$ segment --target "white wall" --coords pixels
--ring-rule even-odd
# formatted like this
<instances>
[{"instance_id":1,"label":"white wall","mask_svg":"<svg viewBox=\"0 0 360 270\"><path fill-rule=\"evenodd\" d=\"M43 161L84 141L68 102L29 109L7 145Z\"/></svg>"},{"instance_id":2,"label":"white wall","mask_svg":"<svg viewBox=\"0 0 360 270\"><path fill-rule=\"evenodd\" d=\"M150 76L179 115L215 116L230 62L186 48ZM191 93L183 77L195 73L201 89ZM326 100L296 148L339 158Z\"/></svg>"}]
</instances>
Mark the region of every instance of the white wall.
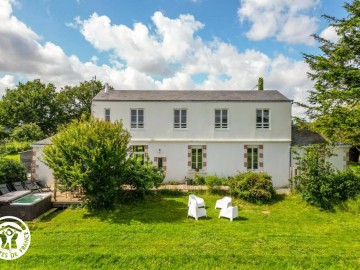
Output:
<instances>
[{"instance_id":1,"label":"white wall","mask_svg":"<svg viewBox=\"0 0 360 270\"><path fill-rule=\"evenodd\" d=\"M332 156L329 160L330 163L338 170L344 170L348 169L349 154L350 146L346 145L341 145L343 146L336 146L333 151L334 152L334 156ZM292 153L291 156L291 167L296 169L297 165L296 166L297 161L295 159L296 155ZM294 151L295 149L301 158L304 152L303 150L298 148L299 147L293 147Z\"/></svg>"},{"instance_id":2,"label":"white wall","mask_svg":"<svg viewBox=\"0 0 360 270\"><path fill-rule=\"evenodd\" d=\"M239 172L247 171L244 167L244 156L245 152L243 143L232 143L224 142L222 143L195 143L198 145L207 145L207 170L199 173L206 175L217 175L221 177L233 176ZM184 182L185 177L191 176L194 172L188 170L188 143L149 143L143 142L144 145L148 145L148 152L150 160L154 161L154 157L166 157L167 161L167 170L165 182L172 181ZM275 187L282 187L288 185L290 156L289 155L290 143L267 143L263 145L264 159L263 157L264 168L262 171L269 173L272 177L273 183Z\"/></svg>"},{"instance_id":3,"label":"white wall","mask_svg":"<svg viewBox=\"0 0 360 270\"><path fill-rule=\"evenodd\" d=\"M260 140L291 141L291 102L127 102L105 101L93 101L93 115L101 119L104 119L105 108L109 108L111 112L111 121L122 120L125 128L131 131L133 140L209 140L227 140L231 139L240 140ZM216 130L214 127L214 110L217 108L228 109L229 124L229 128L225 130ZM186 108L187 112L188 125L186 130L175 130L173 127L173 109ZM144 129L130 129L130 112L131 108L144 108ZM270 118L271 128L263 130L256 129L256 109L270 109Z\"/></svg>"},{"instance_id":4,"label":"white wall","mask_svg":"<svg viewBox=\"0 0 360 270\"><path fill-rule=\"evenodd\" d=\"M54 188L54 177L51 169L42 161L43 155L43 146L33 146L33 151L37 152L36 153L36 154L33 158L34 161L35 159L35 166L36 166L35 170L36 178L43 180L45 180L48 185L52 188Z\"/></svg>"}]
</instances>

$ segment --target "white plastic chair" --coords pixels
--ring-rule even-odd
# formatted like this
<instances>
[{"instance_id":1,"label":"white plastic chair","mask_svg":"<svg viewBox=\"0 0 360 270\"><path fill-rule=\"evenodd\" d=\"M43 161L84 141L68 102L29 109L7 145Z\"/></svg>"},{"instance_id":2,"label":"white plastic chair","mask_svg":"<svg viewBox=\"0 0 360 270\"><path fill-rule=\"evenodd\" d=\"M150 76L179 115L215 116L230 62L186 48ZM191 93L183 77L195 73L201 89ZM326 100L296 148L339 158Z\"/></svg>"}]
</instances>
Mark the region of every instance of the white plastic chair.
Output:
<instances>
[{"instance_id":1,"label":"white plastic chair","mask_svg":"<svg viewBox=\"0 0 360 270\"><path fill-rule=\"evenodd\" d=\"M197 221L198 219L199 218L204 216L207 217L206 209L205 208L201 208L197 207L197 203L196 200L192 199L190 199L188 211L188 215L186 216L194 217Z\"/></svg>"},{"instance_id":2,"label":"white plastic chair","mask_svg":"<svg viewBox=\"0 0 360 270\"><path fill-rule=\"evenodd\" d=\"M231 204L232 200L231 197L225 197L216 201L215 209L218 208L222 209L222 208L226 207L228 202L230 202Z\"/></svg>"},{"instance_id":3,"label":"white plastic chair","mask_svg":"<svg viewBox=\"0 0 360 270\"><path fill-rule=\"evenodd\" d=\"M188 203L188 207L190 207L190 202L191 200L195 200L196 202L197 207L205 207L205 204L204 199L201 198L196 196L197 195L191 194L190 193Z\"/></svg>"},{"instance_id":4,"label":"white plastic chair","mask_svg":"<svg viewBox=\"0 0 360 270\"><path fill-rule=\"evenodd\" d=\"M233 219L238 217L238 207L236 206L231 206L231 202L228 202L226 206L220 210L219 218L222 217L229 218L231 222Z\"/></svg>"}]
</instances>

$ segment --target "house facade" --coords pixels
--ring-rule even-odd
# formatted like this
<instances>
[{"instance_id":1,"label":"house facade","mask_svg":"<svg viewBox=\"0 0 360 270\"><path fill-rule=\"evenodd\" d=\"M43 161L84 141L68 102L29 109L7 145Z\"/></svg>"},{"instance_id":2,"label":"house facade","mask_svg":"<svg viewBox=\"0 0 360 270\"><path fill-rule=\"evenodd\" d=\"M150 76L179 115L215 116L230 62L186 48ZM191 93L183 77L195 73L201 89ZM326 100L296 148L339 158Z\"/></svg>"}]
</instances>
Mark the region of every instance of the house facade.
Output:
<instances>
[{"instance_id":1,"label":"house facade","mask_svg":"<svg viewBox=\"0 0 360 270\"><path fill-rule=\"evenodd\" d=\"M122 120L125 129L129 130L131 134L130 148L134 154L145 158L146 156L157 166L164 168L166 172L165 182L170 181L184 182L185 177L191 177L196 172L205 175L217 175L223 177L231 176L244 171L263 171L268 173L272 176L274 187L288 186L290 162L291 132L291 101L279 92L274 90L256 91L161 91L150 90L144 91L110 90L106 89L98 94L93 100L92 112L95 117L109 121Z\"/></svg>"}]
</instances>

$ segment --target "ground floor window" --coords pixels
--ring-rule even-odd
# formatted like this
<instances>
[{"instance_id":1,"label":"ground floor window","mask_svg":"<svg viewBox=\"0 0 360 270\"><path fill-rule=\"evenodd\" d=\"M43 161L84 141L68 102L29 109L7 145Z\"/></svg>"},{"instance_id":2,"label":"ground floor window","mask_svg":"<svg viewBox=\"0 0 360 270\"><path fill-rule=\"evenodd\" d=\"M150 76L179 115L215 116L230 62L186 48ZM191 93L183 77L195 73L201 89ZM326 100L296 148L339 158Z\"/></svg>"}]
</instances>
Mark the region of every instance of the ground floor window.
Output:
<instances>
[{"instance_id":1,"label":"ground floor window","mask_svg":"<svg viewBox=\"0 0 360 270\"><path fill-rule=\"evenodd\" d=\"M197 171L202 169L203 166L202 161L202 157L203 151L202 146L192 146L192 155L191 157L192 167L191 167L192 169Z\"/></svg>"},{"instance_id":2,"label":"ground floor window","mask_svg":"<svg viewBox=\"0 0 360 270\"><path fill-rule=\"evenodd\" d=\"M246 170L257 170L261 171L264 170L264 149L263 145L259 144L261 145L244 145L244 166Z\"/></svg>"},{"instance_id":3,"label":"ground floor window","mask_svg":"<svg viewBox=\"0 0 360 270\"><path fill-rule=\"evenodd\" d=\"M206 150L207 152L207 146L205 145L188 145L188 170L191 171L206 171L207 163L207 155Z\"/></svg>"},{"instance_id":4,"label":"ground floor window","mask_svg":"<svg viewBox=\"0 0 360 270\"><path fill-rule=\"evenodd\" d=\"M140 159L142 164L144 164L145 159L146 155L146 146L144 145L133 145L132 148L132 152L133 156L134 156Z\"/></svg>"},{"instance_id":5,"label":"ground floor window","mask_svg":"<svg viewBox=\"0 0 360 270\"><path fill-rule=\"evenodd\" d=\"M167 158L165 157L154 157L154 166L158 166L156 167L163 169L165 172L167 168Z\"/></svg>"},{"instance_id":6,"label":"ground floor window","mask_svg":"<svg viewBox=\"0 0 360 270\"><path fill-rule=\"evenodd\" d=\"M258 162L259 158L258 153L259 155L259 150L257 146L248 146L247 151L247 169L250 170L258 170Z\"/></svg>"}]
</instances>

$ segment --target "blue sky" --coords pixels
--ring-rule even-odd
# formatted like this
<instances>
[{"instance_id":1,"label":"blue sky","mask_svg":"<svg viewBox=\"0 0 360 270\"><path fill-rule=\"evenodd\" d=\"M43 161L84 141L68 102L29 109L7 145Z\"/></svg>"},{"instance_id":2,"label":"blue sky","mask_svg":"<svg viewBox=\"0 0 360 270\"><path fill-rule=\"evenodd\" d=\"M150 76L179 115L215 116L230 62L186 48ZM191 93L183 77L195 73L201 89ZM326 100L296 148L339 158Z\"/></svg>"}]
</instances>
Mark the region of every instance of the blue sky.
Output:
<instances>
[{"instance_id":1,"label":"blue sky","mask_svg":"<svg viewBox=\"0 0 360 270\"><path fill-rule=\"evenodd\" d=\"M326 14L341 18L347 15L342 7L345 1L333 0L222 0L141 0L137 1L85 0L31 0L0 0L0 92L13 87L19 82L39 78L45 82L53 82L59 87L90 79L94 76L104 82L108 82L118 89L253 89L259 76L264 77L265 89L278 89L290 98L301 101L305 100L312 83L306 76L308 69L302 58L302 53L319 53L317 45L309 35L315 33L332 40L336 40L335 32L320 15Z\"/></svg>"}]
</instances>

